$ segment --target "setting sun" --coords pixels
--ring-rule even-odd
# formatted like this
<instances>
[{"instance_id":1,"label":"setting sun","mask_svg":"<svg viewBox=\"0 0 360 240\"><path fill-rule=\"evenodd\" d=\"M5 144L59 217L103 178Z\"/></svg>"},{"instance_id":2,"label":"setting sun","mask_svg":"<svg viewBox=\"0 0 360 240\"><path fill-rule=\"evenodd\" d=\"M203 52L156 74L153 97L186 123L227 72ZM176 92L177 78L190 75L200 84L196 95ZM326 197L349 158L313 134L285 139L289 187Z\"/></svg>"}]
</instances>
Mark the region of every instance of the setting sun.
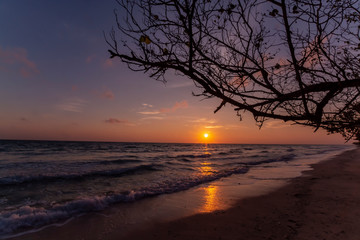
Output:
<instances>
[{"instance_id":1,"label":"setting sun","mask_svg":"<svg viewBox=\"0 0 360 240\"><path fill-rule=\"evenodd\" d=\"M208 132L207 134L206 132L204 135L204 138L208 138L209 136Z\"/></svg>"}]
</instances>

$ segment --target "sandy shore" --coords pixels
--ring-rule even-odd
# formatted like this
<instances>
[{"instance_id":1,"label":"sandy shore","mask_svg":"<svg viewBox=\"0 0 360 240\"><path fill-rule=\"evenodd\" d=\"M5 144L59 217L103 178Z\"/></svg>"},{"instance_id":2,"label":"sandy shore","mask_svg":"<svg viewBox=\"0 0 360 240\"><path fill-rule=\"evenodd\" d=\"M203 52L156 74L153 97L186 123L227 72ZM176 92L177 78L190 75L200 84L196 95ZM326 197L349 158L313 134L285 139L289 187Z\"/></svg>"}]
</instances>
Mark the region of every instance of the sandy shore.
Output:
<instances>
[{"instance_id":1,"label":"sandy shore","mask_svg":"<svg viewBox=\"0 0 360 240\"><path fill-rule=\"evenodd\" d=\"M36 233L24 235L14 239L22 240L45 239L145 239L234 239L254 240L261 239L299 239L303 240L360 239L360 186L360 148L345 152L330 160L314 165L314 170L308 171L302 176L291 180L289 184L263 196L247 198L236 202L230 209L209 213L199 214L171 221L157 223L150 219L141 226L130 224L128 229L120 229L114 225L117 219L107 217L105 212L103 217L99 217L99 214L88 215L82 218L76 219L62 227L51 227ZM141 209L137 209L139 214L152 206L152 200L148 200ZM117 216L113 208L111 216Z\"/></svg>"},{"instance_id":2,"label":"sandy shore","mask_svg":"<svg viewBox=\"0 0 360 240\"><path fill-rule=\"evenodd\" d=\"M329 161L322 162L314 166L314 170L308 172L303 176L292 180L290 184L276 191L264 196L250 198L240 201L231 209L214 213L197 215L163 224L131 234L124 239L230 239L242 239L246 240L269 239L297 239L301 240L360 239L360 148L344 153Z\"/></svg>"}]
</instances>

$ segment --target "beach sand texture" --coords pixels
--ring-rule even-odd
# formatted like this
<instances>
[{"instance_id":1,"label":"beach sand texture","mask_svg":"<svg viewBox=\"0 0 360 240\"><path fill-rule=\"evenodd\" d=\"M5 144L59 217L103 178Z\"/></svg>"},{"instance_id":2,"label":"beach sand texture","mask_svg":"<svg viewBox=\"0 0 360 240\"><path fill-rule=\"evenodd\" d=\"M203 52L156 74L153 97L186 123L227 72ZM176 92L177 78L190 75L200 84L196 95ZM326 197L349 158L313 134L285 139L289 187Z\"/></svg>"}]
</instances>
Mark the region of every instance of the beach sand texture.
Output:
<instances>
[{"instance_id":1,"label":"beach sand texture","mask_svg":"<svg viewBox=\"0 0 360 240\"><path fill-rule=\"evenodd\" d=\"M108 227L99 225L96 229L87 227L93 219L76 219L69 224L65 225L66 231L61 227L52 227L39 232L18 237L13 239L102 239L201 239L237 239L256 240L265 239L269 240L290 239L305 240L360 239L360 148L343 153L331 159L314 165L314 169L305 173L300 177L291 180L289 184L263 196L248 198L239 201L232 207L224 211L200 214L164 223L155 223L149 224L141 229L134 229L127 235L115 230L103 234Z\"/></svg>"},{"instance_id":2,"label":"beach sand texture","mask_svg":"<svg viewBox=\"0 0 360 240\"><path fill-rule=\"evenodd\" d=\"M243 200L238 202L234 207L226 211L217 212L210 214L197 215L169 223L159 225L154 228L131 234L127 239L248 239L256 240L261 239L290 239L305 240L360 239L360 160L360 149L345 152L329 161L325 161L315 165L313 170L308 172L301 177L293 179L290 184L267 195Z\"/></svg>"},{"instance_id":3,"label":"beach sand texture","mask_svg":"<svg viewBox=\"0 0 360 240\"><path fill-rule=\"evenodd\" d=\"M254 239L297 239L301 240L310 239L360 239L360 230L359 226L360 220L360 150L356 149L344 153L329 161L325 161L315 165L313 170L300 177L295 179L288 185L276 191L264 196L241 200L232 208L226 211L198 215L165 224L161 224L151 229L131 234L127 239Z\"/></svg>"}]
</instances>

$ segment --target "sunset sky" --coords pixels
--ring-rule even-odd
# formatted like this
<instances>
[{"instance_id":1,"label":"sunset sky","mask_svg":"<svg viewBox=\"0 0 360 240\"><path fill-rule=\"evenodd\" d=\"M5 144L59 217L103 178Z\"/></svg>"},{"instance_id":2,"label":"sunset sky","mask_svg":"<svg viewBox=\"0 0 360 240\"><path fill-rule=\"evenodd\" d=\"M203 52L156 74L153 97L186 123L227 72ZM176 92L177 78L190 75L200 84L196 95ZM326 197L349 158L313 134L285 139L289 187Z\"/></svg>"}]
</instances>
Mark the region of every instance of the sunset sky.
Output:
<instances>
[{"instance_id":1,"label":"sunset sky","mask_svg":"<svg viewBox=\"0 0 360 240\"><path fill-rule=\"evenodd\" d=\"M229 105L214 115L213 111L221 102L215 99L207 100L192 96L192 91L197 91L192 82L180 76L170 75L167 85L151 79L146 75L128 70L126 65L117 60L110 60L107 51L108 47L103 36L103 31L108 32L115 23L113 9L117 7L115 1L86 0L69 1L25 0L0 1L0 139L82 140L93 141L179 142L258 143L335 143L345 143L340 135L328 135L321 130L313 134L313 129L285 124L279 121L267 121L260 131L249 114L244 114L242 122ZM205 141L203 134L208 132L209 136Z\"/></svg>"}]
</instances>

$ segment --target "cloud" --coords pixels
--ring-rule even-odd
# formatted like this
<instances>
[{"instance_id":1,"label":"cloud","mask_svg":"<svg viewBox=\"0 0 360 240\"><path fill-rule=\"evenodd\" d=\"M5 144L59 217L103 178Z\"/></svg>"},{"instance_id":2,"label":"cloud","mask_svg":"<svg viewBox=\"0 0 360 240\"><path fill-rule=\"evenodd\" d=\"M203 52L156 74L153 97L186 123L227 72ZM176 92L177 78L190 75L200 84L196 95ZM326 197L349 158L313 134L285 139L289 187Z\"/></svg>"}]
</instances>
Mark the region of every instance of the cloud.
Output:
<instances>
[{"instance_id":1,"label":"cloud","mask_svg":"<svg viewBox=\"0 0 360 240\"><path fill-rule=\"evenodd\" d=\"M86 58L86 63L90 63L91 62L95 59L96 55L91 55Z\"/></svg>"},{"instance_id":2,"label":"cloud","mask_svg":"<svg viewBox=\"0 0 360 240\"><path fill-rule=\"evenodd\" d=\"M195 124L197 126L201 126L205 128L206 129L218 129L228 127L222 125L216 124L217 122L216 120L204 118L201 118L197 119L189 120L188 122Z\"/></svg>"},{"instance_id":3,"label":"cloud","mask_svg":"<svg viewBox=\"0 0 360 240\"><path fill-rule=\"evenodd\" d=\"M39 73L39 69L38 71L36 64L33 61L29 60L27 54L27 50L23 48L6 49L2 49L0 46L0 63L2 66L0 70L5 71L14 71L18 72L24 77L30 77Z\"/></svg>"},{"instance_id":4,"label":"cloud","mask_svg":"<svg viewBox=\"0 0 360 240\"><path fill-rule=\"evenodd\" d=\"M28 122L30 120L25 117L22 117L18 120L25 122Z\"/></svg>"},{"instance_id":5,"label":"cloud","mask_svg":"<svg viewBox=\"0 0 360 240\"><path fill-rule=\"evenodd\" d=\"M142 112L138 112L139 114L148 115L154 115L162 113L159 111L144 111Z\"/></svg>"},{"instance_id":6,"label":"cloud","mask_svg":"<svg viewBox=\"0 0 360 240\"><path fill-rule=\"evenodd\" d=\"M192 82L182 82L184 83L179 83L175 84L167 85L168 88L181 88L185 87L194 86L194 83Z\"/></svg>"},{"instance_id":7,"label":"cloud","mask_svg":"<svg viewBox=\"0 0 360 240\"><path fill-rule=\"evenodd\" d=\"M129 120L125 120L114 118L109 118L104 121L105 123L114 124L120 124L130 126L134 126L135 124L128 121Z\"/></svg>"},{"instance_id":8,"label":"cloud","mask_svg":"<svg viewBox=\"0 0 360 240\"><path fill-rule=\"evenodd\" d=\"M114 99L114 97L115 97L113 92L110 90L105 90L101 95L101 97L109 99Z\"/></svg>"},{"instance_id":9,"label":"cloud","mask_svg":"<svg viewBox=\"0 0 360 240\"><path fill-rule=\"evenodd\" d=\"M205 126L206 129L215 129L222 128L225 126L219 125L211 125L209 126Z\"/></svg>"},{"instance_id":10,"label":"cloud","mask_svg":"<svg viewBox=\"0 0 360 240\"><path fill-rule=\"evenodd\" d=\"M110 59L106 59L104 63L103 62L103 67L108 68L112 67L113 65L113 61Z\"/></svg>"},{"instance_id":11,"label":"cloud","mask_svg":"<svg viewBox=\"0 0 360 240\"><path fill-rule=\"evenodd\" d=\"M78 86L76 85L72 85L71 90L73 91L77 91L78 90Z\"/></svg>"},{"instance_id":12,"label":"cloud","mask_svg":"<svg viewBox=\"0 0 360 240\"><path fill-rule=\"evenodd\" d=\"M145 103L143 103L142 106L152 108L153 106L153 105Z\"/></svg>"},{"instance_id":13,"label":"cloud","mask_svg":"<svg viewBox=\"0 0 360 240\"><path fill-rule=\"evenodd\" d=\"M99 98L104 99L109 99L111 100L115 98L115 96L113 92L109 89L105 88L104 87L102 91L98 91L98 90L93 91L93 94Z\"/></svg>"},{"instance_id":14,"label":"cloud","mask_svg":"<svg viewBox=\"0 0 360 240\"><path fill-rule=\"evenodd\" d=\"M140 119L143 120L163 120L164 118L165 117L155 116L150 116L152 117L147 117Z\"/></svg>"},{"instance_id":15,"label":"cloud","mask_svg":"<svg viewBox=\"0 0 360 240\"><path fill-rule=\"evenodd\" d=\"M188 107L188 102L185 100L184 100L180 102L176 102L171 108L161 108L159 111L162 113L174 112L178 109L184 109Z\"/></svg>"},{"instance_id":16,"label":"cloud","mask_svg":"<svg viewBox=\"0 0 360 240\"><path fill-rule=\"evenodd\" d=\"M285 123L281 121L268 121L266 122L265 122L263 127L266 128L273 129L277 129L282 128L289 127L289 124Z\"/></svg>"},{"instance_id":17,"label":"cloud","mask_svg":"<svg viewBox=\"0 0 360 240\"><path fill-rule=\"evenodd\" d=\"M170 108L162 108L158 110L151 110L148 108L153 108L153 105L145 103L142 104L144 110L137 113L144 115L155 115L165 113L174 112L178 109L187 108L188 106L188 104L186 100L183 101L177 102Z\"/></svg>"},{"instance_id":18,"label":"cloud","mask_svg":"<svg viewBox=\"0 0 360 240\"><path fill-rule=\"evenodd\" d=\"M117 124L121 124L128 123L128 121L126 120L120 120L116 118L110 118L105 120L106 123Z\"/></svg>"},{"instance_id":19,"label":"cloud","mask_svg":"<svg viewBox=\"0 0 360 240\"><path fill-rule=\"evenodd\" d=\"M189 122L194 123L202 123L211 124L215 124L216 122L217 121L205 118L201 118L199 119L189 120Z\"/></svg>"},{"instance_id":20,"label":"cloud","mask_svg":"<svg viewBox=\"0 0 360 240\"><path fill-rule=\"evenodd\" d=\"M249 128L244 124L240 124L239 122L239 125L227 125L226 124L225 129L229 130L227 129L240 129Z\"/></svg>"},{"instance_id":21,"label":"cloud","mask_svg":"<svg viewBox=\"0 0 360 240\"><path fill-rule=\"evenodd\" d=\"M82 112L83 108L85 105L86 101L81 99L70 99L66 100L62 103L56 106L60 109L64 111L72 112L76 112L78 113Z\"/></svg>"}]
</instances>

